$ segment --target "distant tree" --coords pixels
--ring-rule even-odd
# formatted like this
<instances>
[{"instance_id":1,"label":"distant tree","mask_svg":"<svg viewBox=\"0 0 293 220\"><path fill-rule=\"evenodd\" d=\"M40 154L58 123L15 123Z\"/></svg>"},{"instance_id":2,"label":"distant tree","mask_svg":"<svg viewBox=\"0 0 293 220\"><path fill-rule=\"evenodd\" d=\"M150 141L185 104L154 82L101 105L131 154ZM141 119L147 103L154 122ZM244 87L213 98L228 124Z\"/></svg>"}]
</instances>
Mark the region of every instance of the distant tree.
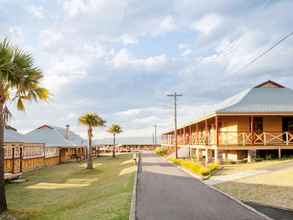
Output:
<instances>
[{"instance_id":1,"label":"distant tree","mask_svg":"<svg viewBox=\"0 0 293 220\"><path fill-rule=\"evenodd\" d=\"M87 169L93 169L92 156L92 145L93 129L97 127L100 127L105 126L106 121L105 121L99 116L95 113L87 113L85 114L79 118L79 123L88 127L88 142L87 161Z\"/></svg>"},{"instance_id":2,"label":"distant tree","mask_svg":"<svg viewBox=\"0 0 293 220\"><path fill-rule=\"evenodd\" d=\"M117 124L112 124L112 125L109 129L108 127L108 132L112 134L113 134L113 144L112 155L114 159L115 157L115 148L116 142L115 144L116 136L116 135L123 132L121 127Z\"/></svg>"},{"instance_id":3,"label":"distant tree","mask_svg":"<svg viewBox=\"0 0 293 220\"><path fill-rule=\"evenodd\" d=\"M0 212L6 211L7 207L5 192L4 175L4 130L10 113L7 106L8 103L15 102L18 110L25 111L25 101L36 101L40 100L47 101L49 97L49 93L47 89L40 86L40 82L43 77L42 71L38 67L34 66L32 55L18 48L12 46L6 38L0 44Z\"/></svg>"}]
</instances>

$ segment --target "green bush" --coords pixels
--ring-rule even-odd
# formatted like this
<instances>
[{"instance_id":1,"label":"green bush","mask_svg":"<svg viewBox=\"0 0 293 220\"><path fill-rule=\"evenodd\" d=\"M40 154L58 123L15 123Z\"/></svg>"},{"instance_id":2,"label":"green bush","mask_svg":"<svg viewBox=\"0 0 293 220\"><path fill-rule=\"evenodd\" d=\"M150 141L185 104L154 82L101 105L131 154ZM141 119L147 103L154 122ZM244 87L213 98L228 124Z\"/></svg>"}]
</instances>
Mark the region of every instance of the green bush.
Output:
<instances>
[{"instance_id":1,"label":"green bush","mask_svg":"<svg viewBox=\"0 0 293 220\"><path fill-rule=\"evenodd\" d=\"M211 174L211 173L219 168L219 165L216 163L212 163L207 165L209 166L205 167L202 165L189 160L180 159L172 158L174 157L170 158L169 157L169 162L170 161L175 164L179 166L181 166L186 169L191 171L192 172L202 176L207 176Z\"/></svg>"},{"instance_id":2,"label":"green bush","mask_svg":"<svg viewBox=\"0 0 293 220\"><path fill-rule=\"evenodd\" d=\"M167 153L167 149L161 148L162 147L158 147L156 148L155 149L155 153L161 156L165 156Z\"/></svg>"}]
</instances>

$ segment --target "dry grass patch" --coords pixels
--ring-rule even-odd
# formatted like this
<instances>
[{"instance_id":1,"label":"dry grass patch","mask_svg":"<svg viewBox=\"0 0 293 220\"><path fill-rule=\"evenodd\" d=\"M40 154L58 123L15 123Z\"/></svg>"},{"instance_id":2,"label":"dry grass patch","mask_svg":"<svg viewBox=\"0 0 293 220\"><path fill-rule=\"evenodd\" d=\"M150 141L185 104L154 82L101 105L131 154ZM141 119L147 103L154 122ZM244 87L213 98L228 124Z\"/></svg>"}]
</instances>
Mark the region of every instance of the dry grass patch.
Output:
<instances>
[{"instance_id":1,"label":"dry grass patch","mask_svg":"<svg viewBox=\"0 0 293 220\"><path fill-rule=\"evenodd\" d=\"M292 161L292 160L287 159L289 160L271 160L256 162L248 163L232 164L228 164L222 165L222 169L218 171L214 174L217 175L228 175L237 173L245 171L250 171L259 169L263 169L277 165L279 165Z\"/></svg>"},{"instance_id":2,"label":"dry grass patch","mask_svg":"<svg viewBox=\"0 0 293 220\"><path fill-rule=\"evenodd\" d=\"M232 195L241 200L246 201L251 201L263 204L280 207L293 209L293 167L282 170L252 177L244 178L232 182L228 182L216 185L216 187Z\"/></svg>"}]
</instances>

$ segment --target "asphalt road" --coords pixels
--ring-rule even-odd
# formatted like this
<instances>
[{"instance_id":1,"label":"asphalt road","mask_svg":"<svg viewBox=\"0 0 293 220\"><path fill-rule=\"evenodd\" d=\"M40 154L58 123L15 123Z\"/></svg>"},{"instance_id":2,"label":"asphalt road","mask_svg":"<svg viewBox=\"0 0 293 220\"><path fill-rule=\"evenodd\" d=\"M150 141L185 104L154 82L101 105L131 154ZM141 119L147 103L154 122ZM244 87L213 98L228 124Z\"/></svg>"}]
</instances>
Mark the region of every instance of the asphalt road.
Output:
<instances>
[{"instance_id":1,"label":"asphalt road","mask_svg":"<svg viewBox=\"0 0 293 220\"><path fill-rule=\"evenodd\" d=\"M226 196L212 189L161 158L150 152L142 153L142 172L138 175L137 196L136 213L138 220L264 220L266 218L255 213Z\"/></svg>"}]
</instances>

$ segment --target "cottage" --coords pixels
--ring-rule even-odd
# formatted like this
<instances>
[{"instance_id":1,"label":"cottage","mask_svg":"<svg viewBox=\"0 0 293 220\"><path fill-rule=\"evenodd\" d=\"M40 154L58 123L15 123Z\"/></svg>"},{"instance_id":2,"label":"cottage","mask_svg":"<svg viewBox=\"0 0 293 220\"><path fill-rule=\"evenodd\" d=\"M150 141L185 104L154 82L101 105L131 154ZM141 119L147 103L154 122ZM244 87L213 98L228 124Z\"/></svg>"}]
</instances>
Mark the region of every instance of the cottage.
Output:
<instances>
[{"instance_id":1,"label":"cottage","mask_svg":"<svg viewBox=\"0 0 293 220\"><path fill-rule=\"evenodd\" d=\"M56 162L56 157L58 157L58 163L70 160L71 159L78 158L83 159L85 154L84 146L85 142L80 136L69 130L69 125L64 128L48 125L44 125L30 132L25 135L28 140L35 142L40 142L45 143L46 148L45 155L47 157L54 157Z\"/></svg>"},{"instance_id":2,"label":"cottage","mask_svg":"<svg viewBox=\"0 0 293 220\"><path fill-rule=\"evenodd\" d=\"M288 153L293 147L293 90L277 83L272 81L268 81L249 89L245 90L221 103L216 109L192 122L181 127L177 130L178 138L178 147L188 146L195 151L195 154L198 159L205 158L206 162L213 159L217 161L220 160L246 160L251 161L252 158L257 156L272 155L281 158L283 153ZM164 133L162 137L163 146L175 146L175 130Z\"/></svg>"},{"instance_id":3,"label":"cottage","mask_svg":"<svg viewBox=\"0 0 293 220\"><path fill-rule=\"evenodd\" d=\"M6 173L17 173L37 168L42 167L44 163L44 147L45 147L44 143L38 142L34 142L28 141L26 137L22 134L18 133L16 129L10 126L6 126L4 133L4 141L5 139L4 148L4 163L5 161L4 168Z\"/></svg>"}]
</instances>

